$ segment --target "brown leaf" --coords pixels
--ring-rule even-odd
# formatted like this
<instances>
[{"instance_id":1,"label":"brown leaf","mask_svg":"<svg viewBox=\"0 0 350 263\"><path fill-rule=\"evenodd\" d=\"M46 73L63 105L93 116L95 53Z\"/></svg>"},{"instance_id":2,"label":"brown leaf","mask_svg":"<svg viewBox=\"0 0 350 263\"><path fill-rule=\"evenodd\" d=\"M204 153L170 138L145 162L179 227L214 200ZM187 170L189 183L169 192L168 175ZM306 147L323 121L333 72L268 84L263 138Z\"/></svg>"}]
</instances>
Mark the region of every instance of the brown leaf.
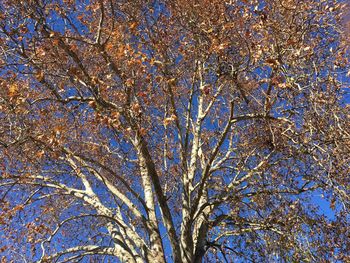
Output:
<instances>
[{"instance_id":1,"label":"brown leaf","mask_svg":"<svg viewBox=\"0 0 350 263\"><path fill-rule=\"evenodd\" d=\"M172 78L168 80L168 84L171 85L175 85L176 83L176 78Z\"/></svg>"},{"instance_id":2,"label":"brown leaf","mask_svg":"<svg viewBox=\"0 0 350 263\"><path fill-rule=\"evenodd\" d=\"M140 130L140 134L141 136L145 136L147 134L147 130L145 128L141 128Z\"/></svg>"},{"instance_id":3,"label":"brown leaf","mask_svg":"<svg viewBox=\"0 0 350 263\"><path fill-rule=\"evenodd\" d=\"M125 83L127 87L132 87L134 84L134 80L130 78L128 79L127 79Z\"/></svg>"},{"instance_id":4,"label":"brown leaf","mask_svg":"<svg viewBox=\"0 0 350 263\"><path fill-rule=\"evenodd\" d=\"M140 113L141 107L138 103L136 103L132 105L132 110L136 113Z\"/></svg>"},{"instance_id":5,"label":"brown leaf","mask_svg":"<svg viewBox=\"0 0 350 263\"><path fill-rule=\"evenodd\" d=\"M331 200L330 204L330 208L333 210L335 210L336 200L334 196Z\"/></svg>"},{"instance_id":6,"label":"brown leaf","mask_svg":"<svg viewBox=\"0 0 350 263\"><path fill-rule=\"evenodd\" d=\"M42 82L44 79L44 72L40 70L41 71L36 72L35 74L35 78L40 82Z\"/></svg>"},{"instance_id":7,"label":"brown leaf","mask_svg":"<svg viewBox=\"0 0 350 263\"><path fill-rule=\"evenodd\" d=\"M265 60L265 63L271 66L278 66L280 63L279 64L278 60L271 58L269 58Z\"/></svg>"}]
</instances>

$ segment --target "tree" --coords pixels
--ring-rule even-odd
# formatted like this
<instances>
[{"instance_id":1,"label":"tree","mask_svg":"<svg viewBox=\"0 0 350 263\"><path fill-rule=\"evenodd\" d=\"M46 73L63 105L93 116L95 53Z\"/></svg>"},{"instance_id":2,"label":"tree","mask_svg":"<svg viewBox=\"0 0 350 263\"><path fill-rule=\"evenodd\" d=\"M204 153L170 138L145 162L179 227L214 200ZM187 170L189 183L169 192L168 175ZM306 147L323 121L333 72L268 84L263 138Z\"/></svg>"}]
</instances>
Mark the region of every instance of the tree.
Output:
<instances>
[{"instance_id":1,"label":"tree","mask_svg":"<svg viewBox=\"0 0 350 263\"><path fill-rule=\"evenodd\" d=\"M349 54L344 15L346 7L343 1L329 0L230 0L180 0L162 1L125 0L59 1L33 0L23 1L5 0L0 3L1 83L0 98L0 154L1 158L0 197L0 252L3 262L148 262L345 262L349 260L350 158L350 116L346 86Z\"/></svg>"}]
</instances>

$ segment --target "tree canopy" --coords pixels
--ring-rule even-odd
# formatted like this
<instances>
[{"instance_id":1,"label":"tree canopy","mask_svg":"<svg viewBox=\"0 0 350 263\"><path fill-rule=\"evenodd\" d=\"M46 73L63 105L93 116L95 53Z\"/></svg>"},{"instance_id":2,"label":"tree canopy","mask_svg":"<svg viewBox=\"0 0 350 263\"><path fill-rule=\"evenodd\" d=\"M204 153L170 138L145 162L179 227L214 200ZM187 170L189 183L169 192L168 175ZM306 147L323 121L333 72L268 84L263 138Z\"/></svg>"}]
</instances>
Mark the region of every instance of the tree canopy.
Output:
<instances>
[{"instance_id":1,"label":"tree canopy","mask_svg":"<svg viewBox=\"0 0 350 263\"><path fill-rule=\"evenodd\" d=\"M0 8L0 262L160 262L190 263L211 262L349 262L350 156L350 113L348 88L349 66L349 44L346 23L346 2L338 0L94 0L87 1L70 0L1 0Z\"/></svg>"}]
</instances>

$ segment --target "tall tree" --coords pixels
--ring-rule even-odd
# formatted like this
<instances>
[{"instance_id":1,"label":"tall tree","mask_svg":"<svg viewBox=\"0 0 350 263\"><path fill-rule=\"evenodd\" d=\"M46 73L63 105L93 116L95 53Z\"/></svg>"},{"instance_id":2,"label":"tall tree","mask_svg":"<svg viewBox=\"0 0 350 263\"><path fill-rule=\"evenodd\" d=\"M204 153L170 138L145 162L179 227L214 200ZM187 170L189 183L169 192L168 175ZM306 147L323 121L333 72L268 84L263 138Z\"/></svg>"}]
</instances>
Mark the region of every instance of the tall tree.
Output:
<instances>
[{"instance_id":1,"label":"tall tree","mask_svg":"<svg viewBox=\"0 0 350 263\"><path fill-rule=\"evenodd\" d=\"M3 262L167 262L186 263L219 262L349 262L350 156L350 114L346 89L349 67L348 42L344 20L345 3L339 0L154 0L97 0L85 1L63 0L2 0L0 4L0 151L1 161L0 184L0 254Z\"/></svg>"}]
</instances>

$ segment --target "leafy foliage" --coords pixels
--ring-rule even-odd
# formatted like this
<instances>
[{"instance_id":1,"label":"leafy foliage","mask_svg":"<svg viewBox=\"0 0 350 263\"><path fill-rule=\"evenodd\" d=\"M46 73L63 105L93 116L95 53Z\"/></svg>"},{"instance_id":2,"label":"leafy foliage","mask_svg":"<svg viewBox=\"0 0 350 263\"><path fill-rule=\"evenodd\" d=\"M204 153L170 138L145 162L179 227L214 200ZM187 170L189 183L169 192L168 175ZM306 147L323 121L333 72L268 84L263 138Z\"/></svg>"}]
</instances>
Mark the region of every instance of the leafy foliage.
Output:
<instances>
[{"instance_id":1,"label":"leafy foliage","mask_svg":"<svg viewBox=\"0 0 350 263\"><path fill-rule=\"evenodd\" d=\"M0 186L0 254L3 262L111 262L251 262L349 262L350 157L350 116L348 100L349 45L346 22L346 5L341 0L250 0L209 0L133 1L97 0L87 1L5 0L0 3L0 151L1 161Z\"/></svg>"}]
</instances>

